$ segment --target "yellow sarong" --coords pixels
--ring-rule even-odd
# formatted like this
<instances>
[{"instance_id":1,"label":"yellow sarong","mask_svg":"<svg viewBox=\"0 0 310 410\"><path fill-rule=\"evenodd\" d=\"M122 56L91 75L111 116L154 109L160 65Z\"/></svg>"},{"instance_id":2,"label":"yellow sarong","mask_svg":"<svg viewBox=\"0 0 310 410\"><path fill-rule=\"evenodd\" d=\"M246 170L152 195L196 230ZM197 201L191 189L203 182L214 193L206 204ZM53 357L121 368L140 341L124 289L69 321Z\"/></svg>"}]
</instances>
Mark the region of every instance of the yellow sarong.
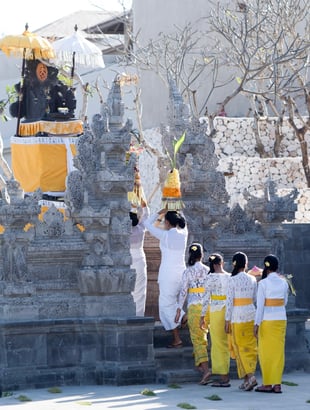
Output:
<instances>
[{"instance_id":1,"label":"yellow sarong","mask_svg":"<svg viewBox=\"0 0 310 410\"><path fill-rule=\"evenodd\" d=\"M232 323L232 332L231 339L234 353L235 353L238 375L239 378L244 378L246 374L254 373L256 369L257 363L257 341L254 335L254 321L249 321L251 322Z\"/></svg>"},{"instance_id":2,"label":"yellow sarong","mask_svg":"<svg viewBox=\"0 0 310 410\"><path fill-rule=\"evenodd\" d=\"M198 366L202 363L208 361L208 354L207 349L208 345L207 338L207 330L202 330L200 327L200 320L202 308L202 304L191 304L188 308L187 312L188 320L188 325L190 333L191 340L193 345L193 349L195 365ZM208 310L205 317L206 328L209 322L208 317Z\"/></svg>"},{"instance_id":3,"label":"yellow sarong","mask_svg":"<svg viewBox=\"0 0 310 410\"><path fill-rule=\"evenodd\" d=\"M225 331L225 307L219 311L214 311L210 312L210 325L211 347L211 351L212 373L219 375L226 375L229 373L230 363L230 354L228 342L228 336Z\"/></svg>"},{"instance_id":4,"label":"yellow sarong","mask_svg":"<svg viewBox=\"0 0 310 410\"><path fill-rule=\"evenodd\" d=\"M285 338L287 321L283 320L273 320L269 321L262 321L259 327L258 342L258 349L259 359L262 375L262 380L264 385L281 384L285 361Z\"/></svg>"}]
</instances>

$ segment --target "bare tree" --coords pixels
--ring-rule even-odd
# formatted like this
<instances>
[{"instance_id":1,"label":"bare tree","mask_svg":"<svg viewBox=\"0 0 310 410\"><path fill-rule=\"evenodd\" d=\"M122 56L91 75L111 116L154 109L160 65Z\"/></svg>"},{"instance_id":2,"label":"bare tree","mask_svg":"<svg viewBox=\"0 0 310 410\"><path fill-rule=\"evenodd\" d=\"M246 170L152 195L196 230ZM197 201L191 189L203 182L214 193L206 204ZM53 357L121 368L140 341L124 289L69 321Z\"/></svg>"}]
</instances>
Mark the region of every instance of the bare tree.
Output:
<instances>
[{"instance_id":1,"label":"bare tree","mask_svg":"<svg viewBox=\"0 0 310 410\"><path fill-rule=\"evenodd\" d=\"M281 128L284 116L288 116L290 125L300 143L303 167L308 187L310 187L309 155L307 146L306 137L310 127L310 95L309 63L310 35L309 16L307 0L247 0L249 1L226 5L219 2L214 3L214 8L207 20L209 30L209 37L212 41L212 57L218 60L221 66L229 67L234 73L236 82L235 95L240 94L248 96L252 101L252 108L256 122L256 149L263 157L267 155L259 136L259 121L261 117L267 118L270 114L277 118L275 125L275 131L274 154L277 155L283 137Z\"/></svg>"},{"instance_id":2,"label":"bare tree","mask_svg":"<svg viewBox=\"0 0 310 410\"><path fill-rule=\"evenodd\" d=\"M286 116L300 144L303 167L307 183L310 188L310 176L308 152L306 137L309 133L310 122L309 59L310 30L307 0L252 0L231 2L226 5L221 1L214 0L212 10L209 15L201 18L200 22L187 23L184 27L175 27L174 32L160 34L142 47L139 40L140 32L133 36L129 29L130 42L133 46L130 50L130 61L137 69L138 73L144 70L150 70L158 74L162 81L168 86L170 77L174 80L184 99L190 106L191 114L196 117L208 115L211 135L215 132L214 119L238 95L248 96L250 109L254 119L254 131L257 151L262 158L270 156L263 143L260 134L261 120L273 122L275 130L274 150L271 155L279 156L283 135L282 126ZM225 97L214 111L210 111L209 106L220 87ZM206 23L204 31L198 28L201 22ZM128 64L128 53L123 61Z\"/></svg>"}]
</instances>

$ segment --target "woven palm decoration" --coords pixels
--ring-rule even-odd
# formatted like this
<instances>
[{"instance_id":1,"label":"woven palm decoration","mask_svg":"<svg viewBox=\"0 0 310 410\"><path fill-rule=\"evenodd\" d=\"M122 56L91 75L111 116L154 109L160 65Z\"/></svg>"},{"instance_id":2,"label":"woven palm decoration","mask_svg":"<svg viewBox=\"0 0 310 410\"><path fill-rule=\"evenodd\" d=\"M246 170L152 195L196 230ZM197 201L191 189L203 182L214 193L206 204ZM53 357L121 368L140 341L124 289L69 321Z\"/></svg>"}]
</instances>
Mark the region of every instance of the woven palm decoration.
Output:
<instances>
[{"instance_id":1,"label":"woven palm decoration","mask_svg":"<svg viewBox=\"0 0 310 410\"><path fill-rule=\"evenodd\" d=\"M171 163L171 168L166 178L162 192L162 201L161 208L169 210L179 210L184 208L184 204L182 200L181 187L180 177L179 172L176 166L177 153L183 143L185 139L185 133L183 133L181 137L177 140L173 140L173 158L167 153Z\"/></svg>"},{"instance_id":2,"label":"woven palm decoration","mask_svg":"<svg viewBox=\"0 0 310 410\"><path fill-rule=\"evenodd\" d=\"M146 204L146 200L144 192L141 181L140 173L137 167L135 167L134 170L134 181L133 190L127 193L127 197L129 202L130 202L132 207L135 208L141 206L141 201L144 201Z\"/></svg>"}]
</instances>

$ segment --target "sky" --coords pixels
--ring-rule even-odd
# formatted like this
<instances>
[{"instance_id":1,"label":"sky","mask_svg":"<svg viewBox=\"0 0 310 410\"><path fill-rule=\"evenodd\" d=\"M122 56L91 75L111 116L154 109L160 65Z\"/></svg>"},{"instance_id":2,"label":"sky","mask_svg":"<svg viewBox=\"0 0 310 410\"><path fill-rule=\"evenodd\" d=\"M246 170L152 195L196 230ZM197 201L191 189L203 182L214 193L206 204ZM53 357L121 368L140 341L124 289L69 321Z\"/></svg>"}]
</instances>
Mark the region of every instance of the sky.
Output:
<instances>
[{"instance_id":1,"label":"sky","mask_svg":"<svg viewBox=\"0 0 310 410\"><path fill-rule=\"evenodd\" d=\"M132 0L53 0L49 2L44 2L37 0L6 0L0 15L0 37L9 34L19 34L23 32L27 22L29 26L29 31L34 31L60 18L79 10L105 10L122 11L122 3L128 8L131 6Z\"/></svg>"}]
</instances>

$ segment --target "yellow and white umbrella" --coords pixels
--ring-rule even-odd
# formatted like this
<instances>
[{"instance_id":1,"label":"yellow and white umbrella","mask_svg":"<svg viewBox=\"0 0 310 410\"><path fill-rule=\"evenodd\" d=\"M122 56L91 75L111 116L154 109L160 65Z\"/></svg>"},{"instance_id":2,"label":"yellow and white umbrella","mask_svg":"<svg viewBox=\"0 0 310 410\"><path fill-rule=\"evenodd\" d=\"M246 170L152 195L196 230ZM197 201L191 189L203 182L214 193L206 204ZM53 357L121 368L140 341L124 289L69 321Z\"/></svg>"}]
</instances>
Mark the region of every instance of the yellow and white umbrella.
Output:
<instances>
[{"instance_id":1,"label":"yellow and white umbrella","mask_svg":"<svg viewBox=\"0 0 310 410\"><path fill-rule=\"evenodd\" d=\"M55 52L56 56L53 62L58 65L65 64L71 64L71 77L73 78L76 65L77 66L81 66L95 68L104 68L105 66L100 48L85 38L82 34L78 29L77 25L75 25L73 35L65 37L61 39L54 42L53 45Z\"/></svg>"},{"instance_id":2,"label":"yellow and white umbrella","mask_svg":"<svg viewBox=\"0 0 310 410\"><path fill-rule=\"evenodd\" d=\"M25 30L22 34L16 35L7 35L0 39L0 49L8 56L21 57L24 59L43 59L47 60L55 57L55 53L52 45L47 39L36 34L28 31L28 25L26 25Z\"/></svg>"},{"instance_id":3,"label":"yellow and white umbrella","mask_svg":"<svg viewBox=\"0 0 310 410\"><path fill-rule=\"evenodd\" d=\"M26 23L25 30L22 34L12 35L7 35L0 39L0 48L7 56L22 57L21 88L19 95L19 113L20 113L22 93L23 83L25 72L25 64L26 60L37 59L42 59L46 60L51 59L55 57L55 53L52 45L47 39L36 34L28 31L28 26ZM20 114L17 117L17 128L16 135L19 135Z\"/></svg>"}]
</instances>

